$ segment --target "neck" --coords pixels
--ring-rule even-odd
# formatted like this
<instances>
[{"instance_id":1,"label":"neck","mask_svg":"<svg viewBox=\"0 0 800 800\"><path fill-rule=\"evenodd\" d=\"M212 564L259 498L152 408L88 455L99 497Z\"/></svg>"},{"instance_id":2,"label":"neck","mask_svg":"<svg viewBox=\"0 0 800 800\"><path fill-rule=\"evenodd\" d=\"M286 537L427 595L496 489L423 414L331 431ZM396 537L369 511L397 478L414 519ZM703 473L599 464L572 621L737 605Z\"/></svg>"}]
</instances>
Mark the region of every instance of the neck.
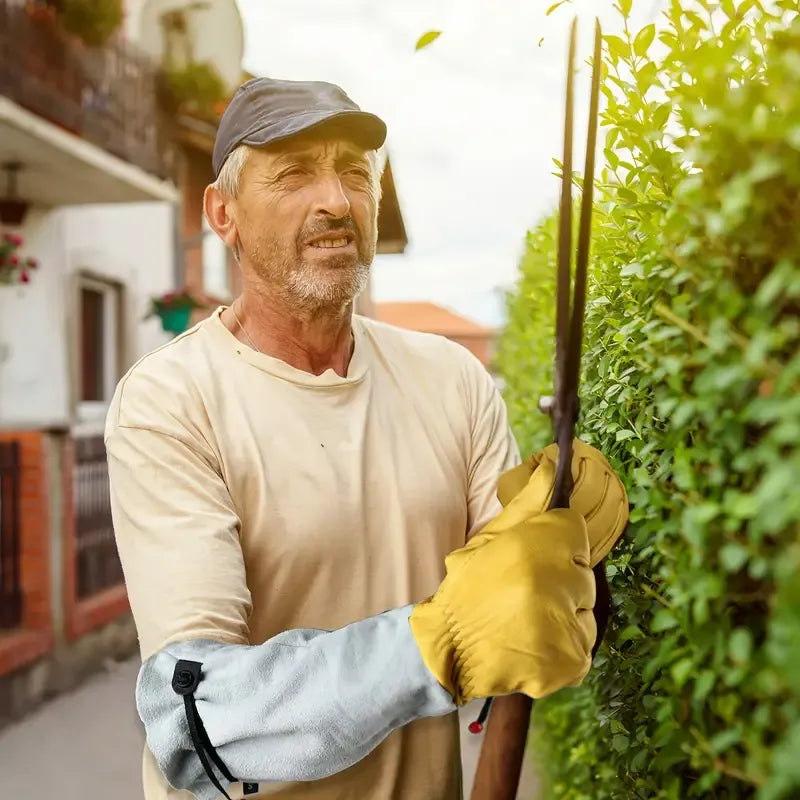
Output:
<instances>
[{"instance_id":1,"label":"neck","mask_svg":"<svg viewBox=\"0 0 800 800\"><path fill-rule=\"evenodd\" d=\"M297 369L316 375L332 368L341 378L346 376L352 352L352 303L343 308L296 312L264 296L245 289L232 306L245 331L241 330L231 310L227 308L222 317L222 321L240 341L248 345L252 342L261 353L281 360Z\"/></svg>"}]
</instances>

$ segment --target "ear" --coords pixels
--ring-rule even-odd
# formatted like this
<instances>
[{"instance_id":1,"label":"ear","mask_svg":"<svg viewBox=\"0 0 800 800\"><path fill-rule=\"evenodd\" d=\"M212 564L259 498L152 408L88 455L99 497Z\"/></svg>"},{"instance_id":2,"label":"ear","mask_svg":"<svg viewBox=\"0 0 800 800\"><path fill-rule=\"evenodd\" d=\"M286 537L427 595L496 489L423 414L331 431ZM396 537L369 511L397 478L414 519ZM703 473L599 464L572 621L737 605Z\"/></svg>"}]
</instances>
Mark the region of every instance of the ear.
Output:
<instances>
[{"instance_id":1,"label":"ear","mask_svg":"<svg viewBox=\"0 0 800 800\"><path fill-rule=\"evenodd\" d=\"M204 212L210 226L231 250L235 247L238 240L238 233L233 213L234 200L225 198L218 188L213 185L208 185L205 190L203 198Z\"/></svg>"}]
</instances>

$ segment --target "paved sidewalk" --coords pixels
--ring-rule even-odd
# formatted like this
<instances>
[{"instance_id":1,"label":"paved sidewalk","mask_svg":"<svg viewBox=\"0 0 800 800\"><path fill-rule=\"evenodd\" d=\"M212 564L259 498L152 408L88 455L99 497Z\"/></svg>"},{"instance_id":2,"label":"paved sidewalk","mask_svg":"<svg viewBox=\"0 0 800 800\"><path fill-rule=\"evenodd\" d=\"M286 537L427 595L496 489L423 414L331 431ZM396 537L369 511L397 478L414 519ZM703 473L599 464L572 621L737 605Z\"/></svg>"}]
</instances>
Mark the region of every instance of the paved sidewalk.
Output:
<instances>
[{"instance_id":1,"label":"paved sidewalk","mask_svg":"<svg viewBox=\"0 0 800 800\"><path fill-rule=\"evenodd\" d=\"M141 779L141 754L144 741L133 699L133 689L139 665L137 658L111 666L107 671L92 677L73 692L53 699L19 722L0 732L0 799L9 800L142 800Z\"/></svg>"},{"instance_id":2,"label":"paved sidewalk","mask_svg":"<svg viewBox=\"0 0 800 800\"><path fill-rule=\"evenodd\" d=\"M139 663L137 658L111 666L108 671L93 677L72 693L54 699L18 723L0 732L0 800L142 800L140 769L143 736L133 701L133 690ZM466 797L468 798L482 738L468 733L466 727L479 711L480 704L476 703L462 710L462 734ZM534 800L536 796L531 779L525 769L518 800Z\"/></svg>"}]
</instances>

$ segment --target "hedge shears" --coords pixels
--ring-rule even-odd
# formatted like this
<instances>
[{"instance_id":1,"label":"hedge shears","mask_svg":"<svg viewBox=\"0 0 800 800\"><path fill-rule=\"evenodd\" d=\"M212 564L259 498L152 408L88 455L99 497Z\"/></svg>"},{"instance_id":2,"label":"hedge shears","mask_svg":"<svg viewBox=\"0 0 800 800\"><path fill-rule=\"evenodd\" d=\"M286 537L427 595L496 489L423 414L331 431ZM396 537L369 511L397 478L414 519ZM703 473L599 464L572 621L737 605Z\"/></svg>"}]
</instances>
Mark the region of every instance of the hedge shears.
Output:
<instances>
[{"instance_id":1,"label":"hedge shears","mask_svg":"<svg viewBox=\"0 0 800 800\"><path fill-rule=\"evenodd\" d=\"M590 239L600 77L602 66L601 54L602 36L600 24L596 18L590 101L590 112L581 204L572 303L570 304L572 250L572 156L574 91L573 86L577 20L573 20L570 32L566 87L566 104L557 250L557 279L554 396L540 399L538 408L551 416L558 454L553 494L549 508L568 508L573 484L571 469L574 435L579 410L578 391ZM516 797L533 701L524 694L487 699L477 720L470 725L470 732L479 733L492 710L474 781L471 800L512 800ZM592 653L593 658L605 633L610 611L610 596L603 560L594 567L597 595L594 611L597 627L597 637Z\"/></svg>"}]
</instances>

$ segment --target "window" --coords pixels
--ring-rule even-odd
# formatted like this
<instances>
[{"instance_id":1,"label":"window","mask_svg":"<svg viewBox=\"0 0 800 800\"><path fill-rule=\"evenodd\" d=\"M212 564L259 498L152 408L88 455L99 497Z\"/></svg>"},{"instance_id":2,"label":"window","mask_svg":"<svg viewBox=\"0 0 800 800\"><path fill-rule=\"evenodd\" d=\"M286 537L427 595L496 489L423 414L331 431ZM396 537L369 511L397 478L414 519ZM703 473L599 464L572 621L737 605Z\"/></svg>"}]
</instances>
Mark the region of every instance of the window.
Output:
<instances>
[{"instance_id":1,"label":"window","mask_svg":"<svg viewBox=\"0 0 800 800\"><path fill-rule=\"evenodd\" d=\"M120 318L120 291L117 285L87 278L81 278L79 293L79 364L78 387L79 415L80 419L93 419L104 415L119 378Z\"/></svg>"},{"instance_id":2,"label":"window","mask_svg":"<svg viewBox=\"0 0 800 800\"><path fill-rule=\"evenodd\" d=\"M210 227L204 215L202 225L202 245L203 285L204 291L221 299L228 299L231 293L230 284L228 250L225 244Z\"/></svg>"}]
</instances>

